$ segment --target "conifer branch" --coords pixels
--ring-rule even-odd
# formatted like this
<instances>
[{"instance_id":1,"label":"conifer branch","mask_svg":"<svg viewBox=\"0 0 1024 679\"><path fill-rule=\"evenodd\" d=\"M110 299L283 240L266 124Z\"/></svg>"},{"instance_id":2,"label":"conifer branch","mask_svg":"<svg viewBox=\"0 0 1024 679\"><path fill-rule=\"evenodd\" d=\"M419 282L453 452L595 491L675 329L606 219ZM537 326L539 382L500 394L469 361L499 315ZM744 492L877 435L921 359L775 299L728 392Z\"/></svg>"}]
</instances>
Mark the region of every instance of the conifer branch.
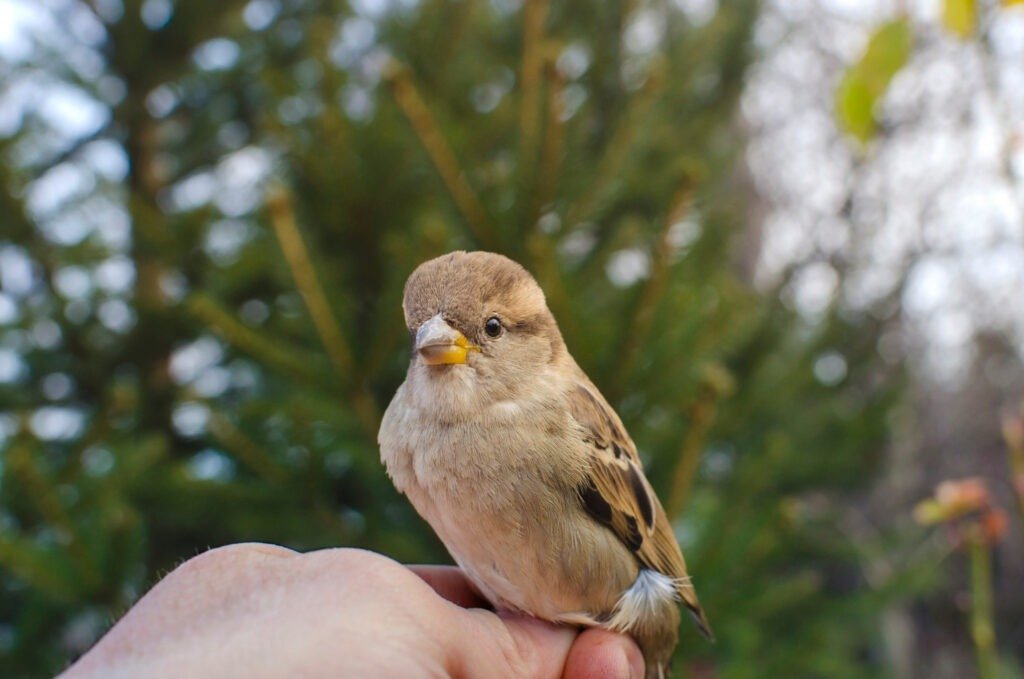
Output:
<instances>
[{"instance_id":1,"label":"conifer branch","mask_svg":"<svg viewBox=\"0 0 1024 679\"><path fill-rule=\"evenodd\" d=\"M272 484L282 488L287 487L293 480L288 470L282 466L268 453L233 423L228 417L221 413L214 412L210 421L210 431L213 436L229 453L262 478ZM349 539L354 532L350 523L329 508L323 497L318 494L310 494L307 498L312 514L329 530L344 539Z\"/></svg>"},{"instance_id":2,"label":"conifer branch","mask_svg":"<svg viewBox=\"0 0 1024 679\"><path fill-rule=\"evenodd\" d=\"M715 411L715 402L702 394L692 406L689 415L689 425L677 456L670 489L666 505L668 516L674 518L680 516L688 501L694 480L698 470L703 445Z\"/></svg>"},{"instance_id":3,"label":"conifer branch","mask_svg":"<svg viewBox=\"0 0 1024 679\"><path fill-rule=\"evenodd\" d=\"M304 301L323 344L340 377L351 388L348 395L353 409L363 425L371 435L376 435L380 417L377 407L372 398L360 385L350 348L333 313L297 224L290 196L285 190L280 188L272 191L268 197L267 204L271 222L286 260L291 270L298 289Z\"/></svg>"},{"instance_id":4,"label":"conifer branch","mask_svg":"<svg viewBox=\"0 0 1024 679\"><path fill-rule=\"evenodd\" d=\"M656 63L651 69L646 81L632 98L619 126L615 129L598 162L593 181L589 182L585 191L580 195L567 212L566 227L570 231L581 222L590 218L596 209L599 201L604 198L608 186L615 177L619 176L641 123L664 88L665 79L662 66Z\"/></svg>"},{"instance_id":5,"label":"conifer branch","mask_svg":"<svg viewBox=\"0 0 1024 679\"><path fill-rule=\"evenodd\" d=\"M553 59L549 59L546 63L545 73L547 77L548 89L545 124L545 134L541 149L541 155L538 176L537 199L538 212L551 202L556 193L561 166L564 145L565 117L565 80L556 67Z\"/></svg>"},{"instance_id":6,"label":"conifer branch","mask_svg":"<svg viewBox=\"0 0 1024 679\"><path fill-rule=\"evenodd\" d=\"M734 389L733 378L720 366L713 364L706 368L702 377L696 400L690 408L689 417L689 425L677 456L670 489L666 505L668 516L674 518L679 516L686 507L699 467L701 455L720 400Z\"/></svg>"},{"instance_id":7,"label":"conifer branch","mask_svg":"<svg viewBox=\"0 0 1024 679\"><path fill-rule=\"evenodd\" d=\"M421 96L406 67L393 61L385 80L395 100L406 117L441 177L457 208L464 218L468 231L482 248L498 250L496 232L482 204L434 117Z\"/></svg>"},{"instance_id":8,"label":"conifer branch","mask_svg":"<svg viewBox=\"0 0 1024 679\"><path fill-rule=\"evenodd\" d=\"M520 172L524 179L533 175L532 171L537 159L537 141L539 137L541 116L540 111L543 91L542 76L544 57L542 48L545 22L548 14L548 0L526 0L523 12L523 48L520 81L520 129L519 144Z\"/></svg>"},{"instance_id":9,"label":"conifer branch","mask_svg":"<svg viewBox=\"0 0 1024 679\"><path fill-rule=\"evenodd\" d=\"M283 343L268 338L262 333L254 331L233 316L212 297L205 293L195 293L186 300L185 307L192 316L211 329L235 348L255 358L268 367L289 373L314 383L323 381L322 371L306 357L302 357L283 348Z\"/></svg>"},{"instance_id":10,"label":"conifer branch","mask_svg":"<svg viewBox=\"0 0 1024 679\"><path fill-rule=\"evenodd\" d=\"M354 363L348 344L334 316L318 278L308 250L297 225L291 199L284 189L272 190L268 197L267 204L270 220L287 263L292 273L295 282L328 355L343 378L347 378L352 374Z\"/></svg>"},{"instance_id":11,"label":"conifer branch","mask_svg":"<svg viewBox=\"0 0 1024 679\"><path fill-rule=\"evenodd\" d=\"M10 534L0 534L0 568L10 573L34 589L44 592L55 599L71 600L76 596L75 588L69 580L72 575L69 569L61 568L37 548L31 540Z\"/></svg>"},{"instance_id":12,"label":"conifer branch","mask_svg":"<svg viewBox=\"0 0 1024 679\"><path fill-rule=\"evenodd\" d=\"M527 253L531 259L532 269L545 291L549 307L562 322L564 332L571 335L574 321L572 311L558 262L555 237L558 229L551 233L541 232L537 227L542 211L553 201L560 171L564 140L564 80L555 67L553 60L549 58L546 62L544 72L548 86L544 139L542 143L537 185L532 195L525 228L529 229L527 240Z\"/></svg>"},{"instance_id":13,"label":"conifer branch","mask_svg":"<svg viewBox=\"0 0 1024 679\"><path fill-rule=\"evenodd\" d=\"M214 439L224 447L228 452L256 474L271 483L284 486L290 478L287 471L265 451L243 432L224 414L214 411L210 418L209 429Z\"/></svg>"},{"instance_id":14,"label":"conifer branch","mask_svg":"<svg viewBox=\"0 0 1024 679\"><path fill-rule=\"evenodd\" d=\"M672 227L684 218L692 199L693 187L687 180L675 193L652 251L649 274L632 309L632 314L628 322L623 324L619 346L615 354L615 372L610 382L612 394L616 397L634 364L639 351L647 342L655 312L663 296L667 285L671 263L671 251L670 234Z\"/></svg>"},{"instance_id":15,"label":"conifer branch","mask_svg":"<svg viewBox=\"0 0 1024 679\"><path fill-rule=\"evenodd\" d=\"M84 542L76 526L61 500L53 483L49 481L36 464L24 440L16 440L7 451L6 460L6 467L31 500L40 516L65 539L61 540L66 552L77 564L86 588L91 589L101 582L101 573L91 554L85 549Z\"/></svg>"}]
</instances>

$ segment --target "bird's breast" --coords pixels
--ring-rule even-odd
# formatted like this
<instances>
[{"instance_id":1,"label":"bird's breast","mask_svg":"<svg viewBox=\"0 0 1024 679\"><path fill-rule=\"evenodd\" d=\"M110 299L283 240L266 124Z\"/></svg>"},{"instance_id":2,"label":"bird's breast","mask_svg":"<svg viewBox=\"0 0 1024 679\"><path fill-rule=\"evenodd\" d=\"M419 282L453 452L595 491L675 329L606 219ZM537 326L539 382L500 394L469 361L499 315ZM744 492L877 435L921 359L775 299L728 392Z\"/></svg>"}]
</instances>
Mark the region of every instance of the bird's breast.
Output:
<instances>
[{"instance_id":1,"label":"bird's breast","mask_svg":"<svg viewBox=\"0 0 1024 679\"><path fill-rule=\"evenodd\" d=\"M486 487L480 485L454 489L446 485L443 490L418 485L407 492L410 500L439 536L455 560L484 596L499 609L512 610L551 620L558 620L568 613L608 610L624 587L613 592L615 578L606 576L596 589L580 579L581 570L569 554L579 555L580 537L569 523L577 511L567 497L537 484L514 479L500 486ZM594 558L585 556L589 565ZM608 587L603 596L600 587Z\"/></svg>"},{"instance_id":2,"label":"bird's breast","mask_svg":"<svg viewBox=\"0 0 1024 679\"><path fill-rule=\"evenodd\" d=\"M408 403L387 413L381 439L382 451L393 479L444 542L451 555L486 597L499 608L517 610L552 621L579 613L608 612L636 576L636 561L608 530L583 513L577 493L589 460L568 410L552 401L499 401L478 409L475 417L447 423L424 401Z\"/></svg>"}]
</instances>

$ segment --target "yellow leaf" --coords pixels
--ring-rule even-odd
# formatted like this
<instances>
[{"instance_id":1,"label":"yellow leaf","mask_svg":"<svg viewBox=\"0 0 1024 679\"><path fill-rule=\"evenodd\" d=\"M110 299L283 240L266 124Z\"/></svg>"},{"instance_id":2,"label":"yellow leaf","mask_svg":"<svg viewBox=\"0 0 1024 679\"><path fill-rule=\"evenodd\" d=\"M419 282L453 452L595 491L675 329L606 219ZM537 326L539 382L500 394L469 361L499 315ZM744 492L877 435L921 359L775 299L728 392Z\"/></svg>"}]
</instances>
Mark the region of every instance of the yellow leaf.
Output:
<instances>
[{"instance_id":1,"label":"yellow leaf","mask_svg":"<svg viewBox=\"0 0 1024 679\"><path fill-rule=\"evenodd\" d=\"M977 20L977 10L975 0L944 0L943 22L950 31L962 39L966 39L972 37L975 31Z\"/></svg>"},{"instance_id":2,"label":"yellow leaf","mask_svg":"<svg viewBox=\"0 0 1024 679\"><path fill-rule=\"evenodd\" d=\"M876 124L874 119L873 110L874 99L862 77L856 72L852 70L846 73L841 83L837 96L837 112L846 130L863 143L869 141L876 131Z\"/></svg>"},{"instance_id":3,"label":"yellow leaf","mask_svg":"<svg viewBox=\"0 0 1024 679\"><path fill-rule=\"evenodd\" d=\"M1010 7L1016 5L1024 5L1024 0L1002 0L1002 5L1005 7Z\"/></svg>"},{"instance_id":4,"label":"yellow leaf","mask_svg":"<svg viewBox=\"0 0 1024 679\"><path fill-rule=\"evenodd\" d=\"M873 34L861 58L847 69L836 93L836 114L841 125L845 130L863 143L869 142L876 132L875 106L884 95L891 80L908 60L911 46L911 32L907 21L900 19L881 25Z\"/></svg>"}]
</instances>

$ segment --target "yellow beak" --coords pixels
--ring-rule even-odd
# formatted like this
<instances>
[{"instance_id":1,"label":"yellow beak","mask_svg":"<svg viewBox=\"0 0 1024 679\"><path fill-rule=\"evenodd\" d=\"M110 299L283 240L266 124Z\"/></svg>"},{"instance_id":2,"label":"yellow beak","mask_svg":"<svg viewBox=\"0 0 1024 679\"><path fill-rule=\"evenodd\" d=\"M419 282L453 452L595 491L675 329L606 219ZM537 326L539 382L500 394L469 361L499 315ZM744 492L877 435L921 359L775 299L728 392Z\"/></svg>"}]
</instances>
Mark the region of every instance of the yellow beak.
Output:
<instances>
[{"instance_id":1,"label":"yellow beak","mask_svg":"<svg viewBox=\"0 0 1024 679\"><path fill-rule=\"evenodd\" d=\"M427 365L444 365L467 364L469 351L480 351L480 347L470 342L463 334L446 323L439 313L421 325L416 334L415 349L419 354L423 363Z\"/></svg>"}]
</instances>

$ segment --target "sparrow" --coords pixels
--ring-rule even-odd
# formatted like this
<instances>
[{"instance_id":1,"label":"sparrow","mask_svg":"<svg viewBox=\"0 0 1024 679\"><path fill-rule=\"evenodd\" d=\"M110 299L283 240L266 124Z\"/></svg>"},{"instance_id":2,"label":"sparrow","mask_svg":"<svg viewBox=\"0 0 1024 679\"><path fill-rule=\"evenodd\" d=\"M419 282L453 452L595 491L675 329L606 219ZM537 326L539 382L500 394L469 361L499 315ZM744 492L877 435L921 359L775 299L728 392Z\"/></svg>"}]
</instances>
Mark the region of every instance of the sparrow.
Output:
<instances>
[{"instance_id":1,"label":"sparrow","mask_svg":"<svg viewBox=\"0 0 1024 679\"><path fill-rule=\"evenodd\" d=\"M631 635L643 651L649 679L664 677L678 637L679 603L683 603L706 638L713 638L667 516L644 473L639 455L620 418L569 353L539 285L521 265L497 253L456 251L422 263L408 278L403 293L403 312L413 345L408 373L383 416L378 438L382 460L393 483L435 531L467 577L497 610L515 612L558 623L601 627Z\"/></svg>"}]
</instances>

